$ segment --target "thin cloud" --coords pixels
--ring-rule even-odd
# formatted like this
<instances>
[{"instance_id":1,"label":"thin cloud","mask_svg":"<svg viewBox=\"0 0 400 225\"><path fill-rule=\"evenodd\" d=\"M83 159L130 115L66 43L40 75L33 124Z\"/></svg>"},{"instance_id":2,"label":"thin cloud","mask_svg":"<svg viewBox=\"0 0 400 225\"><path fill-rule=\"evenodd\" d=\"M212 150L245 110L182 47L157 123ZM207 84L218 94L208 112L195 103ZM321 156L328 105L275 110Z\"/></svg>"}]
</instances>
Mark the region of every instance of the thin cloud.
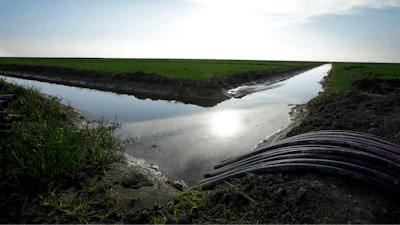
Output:
<instances>
[{"instance_id":1,"label":"thin cloud","mask_svg":"<svg viewBox=\"0 0 400 225\"><path fill-rule=\"evenodd\" d=\"M220 12L221 17L226 15L227 10L233 12L237 10L241 12L235 16L248 20L248 15L251 14L251 17L258 18L258 19L262 18L265 26L277 26L292 25L296 23L302 23L311 21L313 17L328 15L353 15L358 13L357 8L388 9L386 8L400 7L400 1L394 0L389 1L375 0L346 0L328 1L292 0L269 1L261 0L249 0L245 1L237 0L183 0L181 1L196 3L203 5Z\"/></svg>"}]
</instances>

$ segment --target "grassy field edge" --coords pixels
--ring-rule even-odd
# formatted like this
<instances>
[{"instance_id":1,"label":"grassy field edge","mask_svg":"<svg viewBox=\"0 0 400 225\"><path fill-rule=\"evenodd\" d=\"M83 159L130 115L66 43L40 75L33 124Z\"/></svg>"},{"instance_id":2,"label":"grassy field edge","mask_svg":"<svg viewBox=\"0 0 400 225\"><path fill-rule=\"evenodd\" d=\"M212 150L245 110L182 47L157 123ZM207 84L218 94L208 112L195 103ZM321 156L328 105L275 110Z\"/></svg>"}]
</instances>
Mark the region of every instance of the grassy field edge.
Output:
<instances>
[{"instance_id":1,"label":"grassy field edge","mask_svg":"<svg viewBox=\"0 0 400 225\"><path fill-rule=\"evenodd\" d=\"M240 60L200 60L178 59L149 59L145 60L141 59L55 59L50 58L39 59L9 58L0 58L0 68L5 69L16 69L16 65L25 65L49 67L60 67L74 69L81 71L102 71L106 73L112 73L112 76L117 76L124 73L133 73L140 71L148 74L157 73L170 78L179 79L191 78L192 79L203 79L211 77L216 77L216 78L228 76L238 73L250 71L260 71L288 67L305 66L315 64L320 64L320 62L302 62L280 61L262 61Z\"/></svg>"},{"instance_id":2,"label":"grassy field edge","mask_svg":"<svg viewBox=\"0 0 400 225\"><path fill-rule=\"evenodd\" d=\"M326 77L322 81L324 91L314 98L308 102L308 106L313 107L317 106L323 102L328 93L337 92L345 97L349 91L353 82L357 79L366 78L393 79L400 78L400 64L372 63L333 63L331 69Z\"/></svg>"}]
</instances>

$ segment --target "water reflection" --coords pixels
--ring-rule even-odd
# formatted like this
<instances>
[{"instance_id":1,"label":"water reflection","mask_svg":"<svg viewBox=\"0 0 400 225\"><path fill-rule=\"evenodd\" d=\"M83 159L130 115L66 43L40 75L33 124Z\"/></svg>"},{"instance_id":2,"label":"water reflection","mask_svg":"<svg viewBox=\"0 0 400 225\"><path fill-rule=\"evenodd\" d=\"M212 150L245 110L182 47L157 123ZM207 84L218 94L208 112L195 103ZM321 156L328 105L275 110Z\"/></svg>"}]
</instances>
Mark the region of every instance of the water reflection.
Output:
<instances>
[{"instance_id":1,"label":"water reflection","mask_svg":"<svg viewBox=\"0 0 400 225\"><path fill-rule=\"evenodd\" d=\"M286 105L269 105L250 109L225 109L172 118L134 123L127 123L123 124L123 129L117 130L116 134L129 134L135 137L141 137L136 140L135 146L125 148L126 152L135 157L143 158L150 163L158 164L160 170L166 175L178 179L183 179L191 184L196 183L195 173L200 180L202 175L212 169L215 164L218 164L221 159L232 157L243 152L248 151L257 143L261 141L267 134L272 133L289 123L288 114L291 107Z\"/></svg>"},{"instance_id":2,"label":"water reflection","mask_svg":"<svg viewBox=\"0 0 400 225\"><path fill-rule=\"evenodd\" d=\"M237 112L230 110L224 110L222 111L213 113L210 118L212 118L210 122L212 127L212 133L213 135L217 135L221 137L228 137L233 136L233 135L238 133L240 128L244 129L243 128L243 126L240 120Z\"/></svg>"}]
</instances>

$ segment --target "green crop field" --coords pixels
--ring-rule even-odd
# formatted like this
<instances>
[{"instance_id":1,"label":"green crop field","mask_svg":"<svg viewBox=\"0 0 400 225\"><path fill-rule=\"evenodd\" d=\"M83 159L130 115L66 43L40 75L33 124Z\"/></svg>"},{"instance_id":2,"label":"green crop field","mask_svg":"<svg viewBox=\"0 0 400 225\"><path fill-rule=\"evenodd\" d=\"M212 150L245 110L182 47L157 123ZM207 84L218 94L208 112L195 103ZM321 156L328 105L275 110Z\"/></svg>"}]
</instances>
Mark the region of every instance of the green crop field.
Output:
<instances>
[{"instance_id":1,"label":"green crop field","mask_svg":"<svg viewBox=\"0 0 400 225\"><path fill-rule=\"evenodd\" d=\"M370 78L372 77L382 79L387 79L400 78L400 64L373 63L333 63L332 69L327 87L330 91L334 91L341 90L348 91L352 83L357 77L362 78L360 77ZM346 67L352 69L350 70L343 69ZM362 66L359 68L354 68L354 67Z\"/></svg>"},{"instance_id":2,"label":"green crop field","mask_svg":"<svg viewBox=\"0 0 400 225\"><path fill-rule=\"evenodd\" d=\"M67 59L45 58L0 58L0 64L13 64L30 65L55 66L79 69L84 70L99 70L107 72L115 72L120 73L142 71L148 73L156 73L173 78L188 78L199 79L211 77L218 77L231 75L239 72L267 70L280 67L308 65L322 62L301 62L279 61L260 61L238 60L201 60L179 59Z\"/></svg>"},{"instance_id":3,"label":"green crop field","mask_svg":"<svg viewBox=\"0 0 400 225\"><path fill-rule=\"evenodd\" d=\"M400 64L378 63L342 63L336 62L332 64L332 68L325 80L324 92L321 92L319 95L309 102L309 105L313 107L318 105L324 102L325 97L328 96L328 93L335 92L340 92L343 96L347 95L350 88L355 79L360 78L370 78L389 79L400 78Z\"/></svg>"}]
</instances>

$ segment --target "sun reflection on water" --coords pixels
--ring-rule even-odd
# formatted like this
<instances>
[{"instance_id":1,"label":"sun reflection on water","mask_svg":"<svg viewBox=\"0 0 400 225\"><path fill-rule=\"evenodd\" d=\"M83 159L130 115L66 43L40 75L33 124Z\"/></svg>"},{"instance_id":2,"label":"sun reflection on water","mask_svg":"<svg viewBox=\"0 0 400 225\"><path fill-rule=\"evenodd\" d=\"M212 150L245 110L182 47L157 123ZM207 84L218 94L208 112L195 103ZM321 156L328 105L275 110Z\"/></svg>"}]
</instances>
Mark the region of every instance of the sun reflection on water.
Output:
<instances>
[{"instance_id":1,"label":"sun reflection on water","mask_svg":"<svg viewBox=\"0 0 400 225\"><path fill-rule=\"evenodd\" d=\"M240 118L238 113L231 110L227 111L220 111L215 113L212 117L211 123L212 129L212 133L219 136L226 137L232 136L236 134L239 130L241 126L241 122L239 118Z\"/></svg>"}]
</instances>

